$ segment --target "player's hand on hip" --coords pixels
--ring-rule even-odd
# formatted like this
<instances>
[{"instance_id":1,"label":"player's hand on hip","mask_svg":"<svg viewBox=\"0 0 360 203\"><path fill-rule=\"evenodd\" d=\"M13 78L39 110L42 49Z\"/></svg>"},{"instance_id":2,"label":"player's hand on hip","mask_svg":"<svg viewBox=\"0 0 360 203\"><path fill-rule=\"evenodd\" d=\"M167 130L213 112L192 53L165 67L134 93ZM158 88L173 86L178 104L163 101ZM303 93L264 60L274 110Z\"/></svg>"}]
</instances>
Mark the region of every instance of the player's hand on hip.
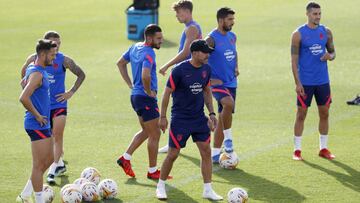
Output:
<instances>
[{"instance_id":1,"label":"player's hand on hip","mask_svg":"<svg viewBox=\"0 0 360 203\"><path fill-rule=\"evenodd\" d=\"M161 117L159 120L159 127L164 134L165 132L166 128L167 130L168 122L166 117Z\"/></svg>"},{"instance_id":2,"label":"player's hand on hip","mask_svg":"<svg viewBox=\"0 0 360 203\"><path fill-rule=\"evenodd\" d=\"M296 93L301 96L305 96L305 92L303 87L302 84L297 84L296 87Z\"/></svg>"},{"instance_id":3,"label":"player's hand on hip","mask_svg":"<svg viewBox=\"0 0 360 203\"><path fill-rule=\"evenodd\" d=\"M68 100L72 97L74 93L71 91L67 91L67 92L56 95L56 99L57 97L56 101L59 102L64 102Z\"/></svg>"},{"instance_id":4,"label":"player's hand on hip","mask_svg":"<svg viewBox=\"0 0 360 203\"><path fill-rule=\"evenodd\" d=\"M330 60L334 57L331 56L331 53L330 55L327 51L320 59L321 61L325 61Z\"/></svg>"},{"instance_id":5,"label":"player's hand on hip","mask_svg":"<svg viewBox=\"0 0 360 203\"><path fill-rule=\"evenodd\" d=\"M47 117L46 116L38 115L40 116L36 116L36 120L39 122L41 127L47 124Z\"/></svg>"}]
</instances>

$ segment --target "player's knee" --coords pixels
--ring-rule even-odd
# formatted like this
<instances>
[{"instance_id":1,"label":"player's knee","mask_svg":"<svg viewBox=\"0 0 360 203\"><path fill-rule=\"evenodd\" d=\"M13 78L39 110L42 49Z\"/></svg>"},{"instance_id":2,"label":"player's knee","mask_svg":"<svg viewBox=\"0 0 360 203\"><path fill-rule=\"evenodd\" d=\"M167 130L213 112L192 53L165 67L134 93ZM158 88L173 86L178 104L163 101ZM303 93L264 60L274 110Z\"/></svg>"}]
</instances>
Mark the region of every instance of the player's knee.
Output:
<instances>
[{"instance_id":1,"label":"player's knee","mask_svg":"<svg viewBox=\"0 0 360 203\"><path fill-rule=\"evenodd\" d=\"M329 113L324 111L325 112L320 112L319 115L320 119L323 120L327 120L329 116Z\"/></svg>"},{"instance_id":2,"label":"player's knee","mask_svg":"<svg viewBox=\"0 0 360 203\"><path fill-rule=\"evenodd\" d=\"M296 117L297 121L302 122L304 122L306 117L306 112L299 111L298 110L297 115Z\"/></svg>"},{"instance_id":3,"label":"player's knee","mask_svg":"<svg viewBox=\"0 0 360 203\"><path fill-rule=\"evenodd\" d=\"M234 105L234 100L232 98L228 97L227 97L223 99L221 103L223 107L223 109L227 109L231 110L233 109L235 104Z\"/></svg>"}]
</instances>

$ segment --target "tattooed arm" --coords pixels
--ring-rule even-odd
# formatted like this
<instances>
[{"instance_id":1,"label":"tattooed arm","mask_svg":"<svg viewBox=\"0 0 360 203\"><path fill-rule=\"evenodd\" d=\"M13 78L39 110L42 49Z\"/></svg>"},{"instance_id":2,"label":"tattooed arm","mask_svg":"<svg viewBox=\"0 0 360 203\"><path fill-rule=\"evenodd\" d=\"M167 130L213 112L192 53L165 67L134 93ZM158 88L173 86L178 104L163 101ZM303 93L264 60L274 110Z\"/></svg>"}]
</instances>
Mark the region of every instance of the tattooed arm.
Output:
<instances>
[{"instance_id":1,"label":"tattooed arm","mask_svg":"<svg viewBox=\"0 0 360 203\"><path fill-rule=\"evenodd\" d=\"M322 61L330 60L330 61L334 60L336 56L335 49L333 41L333 37L332 33L330 29L326 28L328 38L326 46L327 51L321 58Z\"/></svg>"},{"instance_id":2,"label":"tattooed arm","mask_svg":"<svg viewBox=\"0 0 360 203\"><path fill-rule=\"evenodd\" d=\"M77 76L77 78L74 84L71 88L71 89L67 91L64 93L56 95L57 99L58 102L62 102L67 100L71 98L72 96L78 89L81 85L85 78L85 74L81 68L76 64L74 60L67 56L65 56L64 59L64 64L65 68L69 69L71 72Z\"/></svg>"},{"instance_id":3,"label":"tattooed arm","mask_svg":"<svg viewBox=\"0 0 360 203\"><path fill-rule=\"evenodd\" d=\"M304 90L304 89L299 78L298 71L299 52L300 48L301 35L298 31L294 31L296 32L293 32L291 40L291 63L293 75L296 86L296 90L295 90L298 95L303 96L305 95Z\"/></svg>"}]
</instances>

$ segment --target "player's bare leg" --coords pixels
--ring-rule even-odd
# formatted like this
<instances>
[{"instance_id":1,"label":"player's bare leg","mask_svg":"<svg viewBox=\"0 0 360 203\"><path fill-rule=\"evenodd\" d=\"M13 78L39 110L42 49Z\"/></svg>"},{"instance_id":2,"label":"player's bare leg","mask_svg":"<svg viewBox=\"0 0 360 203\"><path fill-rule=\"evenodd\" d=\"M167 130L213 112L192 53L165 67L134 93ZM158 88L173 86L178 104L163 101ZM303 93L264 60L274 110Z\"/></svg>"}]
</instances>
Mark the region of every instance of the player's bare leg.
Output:
<instances>
[{"instance_id":1,"label":"player's bare leg","mask_svg":"<svg viewBox=\"0 0 360 203\"><path fill-rule=\"evenodd\" d=\"M320 147L319 156L324 157L322 158L330 159L330 160L335 158L335 155L331 154L331 153L328 149L327 143L328 141L329 120L329 106L325 105L320 105L319 107L318 105L319 117L319 128L320 138L319 136Z\"/></svg>"},{"instance_id":2,"label":"player's bare leg","mask_svg":"<svg viewBox=\"0 0 360 203\"><path fill-rule=\"evenodd\" d=\"M296 160L303 160L302 156L301 155L301 143L302 135L304 127L304 123L306 118L307 112L307 108L304 108L300 106L298 106L297 111L294 127L294 148L293 159Z\"/></svg>"}]
</instances>

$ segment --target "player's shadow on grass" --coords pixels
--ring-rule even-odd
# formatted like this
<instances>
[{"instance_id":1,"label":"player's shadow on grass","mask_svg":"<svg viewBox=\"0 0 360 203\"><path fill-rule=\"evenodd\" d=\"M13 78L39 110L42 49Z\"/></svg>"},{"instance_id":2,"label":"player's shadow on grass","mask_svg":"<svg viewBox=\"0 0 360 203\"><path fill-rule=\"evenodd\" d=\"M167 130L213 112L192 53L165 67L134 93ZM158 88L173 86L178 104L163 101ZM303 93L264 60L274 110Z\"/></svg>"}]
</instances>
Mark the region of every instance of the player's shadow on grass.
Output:
<instances>
[{"instance_id":1,"label":"player's shadow on grass","mask_svg":"<svg viewBox=\"0 0 360 203\"><path fill-rule=\"evenodd\" d=\"M223 169L216 165L213 165L213 174L220 177L226 181L212 181L215 182L219 182L224 184L235 185L235 187L242 187L247 189L248 194L250 198L255 200L267 202L281 202L283 201L295 203L299 203L305 201L306 198L295 190L291 188L283 186L279 184L266 179L262 177L256 176L246 172L240 169L230 170ZM182 154L179 155L189 160L195 164L195 165L200 166L200 160L196 158ZM216 183L213 188L216 190ZM226 194L223 194L225 199Z\"/></svg>"},{"instance_id":2,"label":"player's shadow on grass","mask_svg":"<svg viewBox=\"0 0 360 203\"><path fill-rule=\"evenodd\" d=\"M166 184L166 187L168 199L160 202L180 202L195 203L198 201L196 201L189 196L187 194L173 186L168 184ZM157 200L155 196L156 187L157 181L151 181L155 183L151 184L143 183L138 182L136 178L130 178L124 183L127 184L132 185L136 185L153 188L153 194L148 194L155 199L152 200L156 201ZM170 181L166 182L171 184L171 182ZM181 197L180 199L178 198Z\"/></svg>"},{"instance_id":3,"label":"player's shadow on grass","mask_svg":"<svg viewBox=\"0 0 360 203\"><path fill-rule=\"evenodd\" d=\"M55 185L52 186L59 187L61 189L64 185L69 184L69 182L68 175L64 174L65 175L62 175L58 177L56 177L56 181ZM60 183L59 181L60 178Z\"/></svg>"},{"instance_id":4,"label":"player's shadow on grass","mask_svg":"<svg viewBox=\"0 0 360 203\"><path fill-rule=\"evenodd\" d=\"M334 160L328 161L330 162L346 171L349 174L341 173L337 172L323 167L319 165L304 160L303 162L307 165L315 169L317 169L326 173L329 175L333 176L335 178L345 186L357 192L360 192L360 172L341 162Z\"/></svg>"}]
</instances>

